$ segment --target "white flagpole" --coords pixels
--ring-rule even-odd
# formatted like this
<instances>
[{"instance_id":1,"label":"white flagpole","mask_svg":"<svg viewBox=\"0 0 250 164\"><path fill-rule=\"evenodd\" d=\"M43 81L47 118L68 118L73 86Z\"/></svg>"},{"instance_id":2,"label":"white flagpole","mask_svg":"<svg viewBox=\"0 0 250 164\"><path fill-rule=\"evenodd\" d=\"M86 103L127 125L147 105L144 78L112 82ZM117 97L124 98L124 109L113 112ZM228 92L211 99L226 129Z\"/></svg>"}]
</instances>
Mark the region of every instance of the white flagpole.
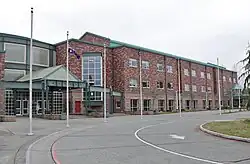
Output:
<instances>
[{"instance_id":1,"label":"white flagpole","mask_svg":"<svg viewBox=\"0 0 250 164\"><path fill-rule=\"evenodd\" d=\"M106 105L107 101L106 103L107 98L106 100L106 93L107 95L106 90L106 45L104 42L104 52L103 56L104 60L104 122L107 122L106 117Z\"/></svg>"},{"instance_id":2,"label":"white flagpole","mask_svg":"<svg viewBox=\"0 0 250 164\"><path fill-rule=\"evenodd\" d=\"M179 73L178 77L178 81L179 87L178 85L179 95L179 106L180 118L182 116L181 107L181 83L180 85L181 81L180 78L181 74L180 63L180 59L178 59L178 71L179 69L178 73Z\"/></svg>"},{"instance_id":3,"label":"white flagpole","mask_svg":"<svg viewBox=\"0 0 250 164\"><path fill-rule=\"evenodd\" d=\"M30 46L30 72L29 87L29 125L30 123L29 127L29 131L28 135L30 136L33 135L32 128L32 70L33 54L32 48L33 46L33 7L31 7L31 31Z\"/></svg>"},{"instance_id":4,"label":"white flagpole","mask_svg":"<svg viewBox=\"0 0 250 164\"><path fill-rule=\"evenodd\" d=\"M139 50L138 54L139 52L139 64L140 62L139 66L139 70L140 68L139 73L139 77L140 85L139 83L140 89L140 105L141 117L142 120L143 116L143 107L142 92L142 73L141 66L142 68L141 64L142 66L142 60L140 50Z\"/></svg>"},{"instance_id":5,"label":"white flagpole","mask_svg":"<svg viewBox=\"0 0 250 164\"><path fill-rule=\"evenodd\" d=\"M67 87L66 88L66 100L67 98L66 102L67 108L66 106L67 119L67 123L66 127L69 127L69 77L68 79L69 71L69 66L68 59L69 61L68 57L69 59L68 55L69 56L68 52L69 48L69 44L68 39L69 32L67 30L67 44L66 49L67 47L66 52L66 58L67 70L66 77L67 75L66 80L67 85L66 83Z\"/></svg>"},{"instance_id":6,"label":"white flagpole","mask_svg":"<svg viewBox=\"0 0 250 164\"><path fill-rule=\"evenodd\" d=\"M217 58L218 71L217 75L218 73L218 78L217 76L218 80L218 95L219 99L218 97L219 101L218 99L219 103L218 101L219 106L220 116L222 114L221 111L221 99L220 86L220 79L219 66L219 58Z\"/></svg>"}]
</instances>

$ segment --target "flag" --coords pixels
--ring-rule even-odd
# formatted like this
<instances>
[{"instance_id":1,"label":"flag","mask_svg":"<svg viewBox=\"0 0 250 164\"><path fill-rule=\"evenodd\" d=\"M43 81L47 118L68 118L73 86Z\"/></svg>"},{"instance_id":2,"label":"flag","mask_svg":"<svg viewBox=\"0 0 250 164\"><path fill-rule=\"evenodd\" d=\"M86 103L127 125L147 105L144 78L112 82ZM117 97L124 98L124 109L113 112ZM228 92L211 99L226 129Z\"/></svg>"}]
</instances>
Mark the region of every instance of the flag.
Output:
<instances>
[{"instance_id":1,"label":"flag","mask_svg":"<svg viewBox=\"0 0 250 164\"><path fill-rule=\"evenodd\" d=\"M78 58L76 59L80 59L80 55L78 55L76 51L72 48L69 48L68 51L69 53L73 54Z\"/></svg>"}]
</instances>

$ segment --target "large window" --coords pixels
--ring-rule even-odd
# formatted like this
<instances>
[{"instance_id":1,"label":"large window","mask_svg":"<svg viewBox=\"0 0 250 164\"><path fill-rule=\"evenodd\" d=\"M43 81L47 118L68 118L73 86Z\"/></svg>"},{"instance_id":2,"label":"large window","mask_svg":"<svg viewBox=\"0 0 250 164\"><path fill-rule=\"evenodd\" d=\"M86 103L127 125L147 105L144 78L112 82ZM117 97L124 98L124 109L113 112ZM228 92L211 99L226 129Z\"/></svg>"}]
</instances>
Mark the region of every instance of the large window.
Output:
<instances>
[{"instance_id":1,"label":"large window","mask_svg":"<svg viewBox=\"0 0 250 164\"><path fill-rule=\"evenodd\" d=\"M158 100L158 110L160 111L164 111L165 105L164 106L165 102L164 100Z\"/></svg>"},{"instance_id":2,"label":"large window","mask_svg":"<svg viewBox=\"0 0 250 164\"><path fill-rule=\"evenodd\" d=\"M130 102L130 106L131 112L134 112L138 110L138 99L131 99Z\"/></svg>"},{"instance_id":3,"label":"large window","mask_svg":"<svg viewBox=\"0 0 250 164\"><path fill-rule=\"evenodd\" d=\"M95 86L102 86L102 57L100 56L84 56L83 59L83 75L82 80L91 83ZM95 101L99 101L102 100L102 93L100 92L92 92L91 95L90 99Z\"/></svg>"},{"instance_id":4,"label":"large window","mask_svg":"<svg viewBox=\"0 0 250 164\"><path fill-rule=\"evenodd\" d=\"M150 109L150 103L151 105L150 100L143 100L143 103L144 111L149 111Z\"/></svg>"},{"instance_id":5,"label":"large window","mask_svg":"<svg viewBox=\"0 0 250 164\"><path fill-rule=\"evenodd\" d=\"M49 50L41 48L35 47L33 47L33 63L34 65L45 66L49 66Z\"/></svg>"},{"instance_id":6,"label":"large window","mask_svg":"<svg viewBox=\"0 0 250 164\"><path fill-rule=\"evenodd\" d=\"M4 43L4 48L6 51L6 57L5 61L7 62L18 63L25 63L26 61L26 47L25 45L9 43Z\"/></svg>"},{"instance_id":7,"label":"large window","mask_svg":"<svg viewBox=\"0 0 250 164\"><path fill-rule=\"evenodd\" d=\"M23 70L9 69L5 69L4 72L4 81L14 81L20 78L25 75L25 71Z\"/></svg>"}]
</instances>

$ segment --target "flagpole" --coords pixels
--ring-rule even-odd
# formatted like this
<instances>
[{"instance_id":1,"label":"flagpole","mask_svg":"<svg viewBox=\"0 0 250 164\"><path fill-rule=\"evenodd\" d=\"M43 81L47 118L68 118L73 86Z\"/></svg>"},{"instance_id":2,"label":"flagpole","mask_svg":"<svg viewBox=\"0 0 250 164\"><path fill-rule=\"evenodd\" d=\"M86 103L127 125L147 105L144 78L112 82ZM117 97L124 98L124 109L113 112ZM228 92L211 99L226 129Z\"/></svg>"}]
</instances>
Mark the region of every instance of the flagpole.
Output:
<instances>
[{"instance_id":1,"label":"flagpole","mask_svg":"<svg viewBox=\"0 0 250 164\"><path fill-rule=\"evenodd\" d=\"M106 117L106 45L104 42L104 52L103 56L104 60L104 122L107 122Z\"/></svg>"},{"instance_id":2,"label":"flagpole","mask_svg":"<svg viewBox=\"0 0 250 164\"><path fill-rule=\"evenodd\" d=\"M69 56L68 58L69 54L68 53L69 49L69 45L68 38L69 33L67 30L67 44L66 49L67 47L66 52L66 56L67 70L66 77L67 75L66 80L67 85L66 83L67 87L66 88L66 100L67 98L66 102L67 108L66 106L67 119L67 123L66 127L69 127L69 77L68 79L69 71L69 62L68 64L69 60L68 62L69 58L68 60Z\"/></svg>"},{"instance_id":3,"label":"flagpole","mask_svg":"<svg viewBox=\"0 0 250 164\"><path fill-rule=\"evenodd\" d=\"M33 7L31 7L31 31L30 46L30 72L29 87L29 131L28 135L30 136L34 134L32 131L32 70L33 54L32 48L33 46Z\"/></svg>"},{"instance_id":4,"label":"flagpole","mask_svg":"<svg viewBox=\"0 0 250 164\"><path fill-rule=\"evenodd\" d=\"M219 101L218 99L219 103L218 101L219 106L220 116L222 114L221 111L221 99L220 86L220 77L219 73L220 75L219 70L219 58L217 58L217 63L218 67L217 71L218 69L218 74L217 72L218 76L217 79L218 77L218 95L219 99L218 97Z\"/></svg>"},{"instance_id":5,"label":"flagpole","mask_svg":"<svg viewBox=\"0 0 250 164\"><path fill-rule=\"evenodd\" d=\"M140 89L140 105L141 115L141 119L143 119L143 107L142 92L142 69L141 71L142 60L140 50L138 51L139 57L139 63L140 61L139 67L140 71L139 69L139 77L140 85L139 83Z\"/></svg>"},{"instance_id":6,"label":"flagpole","mask_svg":"<svg viewBox=\"0 0 250 164\"><path fill-rule=\"evenodd\" d=\"M179 87L178 85L179 95L179 106L180 118L182 116L181 107L181 83L180 85L181 81L180 78L181 74L180 63L180 59L178 59L178 71L179 69L178 73L179 73L178 77L178 81Z\"/></svg>"}]
</instances>

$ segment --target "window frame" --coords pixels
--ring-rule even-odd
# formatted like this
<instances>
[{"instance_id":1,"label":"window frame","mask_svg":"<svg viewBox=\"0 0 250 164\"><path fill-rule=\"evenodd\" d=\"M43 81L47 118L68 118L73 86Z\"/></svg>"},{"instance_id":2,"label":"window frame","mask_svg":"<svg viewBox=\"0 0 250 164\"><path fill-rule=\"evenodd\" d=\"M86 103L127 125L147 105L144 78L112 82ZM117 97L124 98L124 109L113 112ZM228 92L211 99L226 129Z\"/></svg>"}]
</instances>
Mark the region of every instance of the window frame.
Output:
<instances>
[{"instance_id":1,"label":"window frame","mask_svg":"<svg viewBox=\"0 0 250 164\"><path fill-rule=\"evenodd\" d=\"M190 90L190 85L188 84L184 84L184 90L187 92L191 91ZM188 88L188 89L187 90L187 88Z\"/></svg>"},{"instance_id":2,"label":"window frame","mask_svg":"<svg viewBox=\"0 0 250 164\"><path fill-rule=\"evenodd\" d=\"M163 72L164 70L164 64L160 63L157 63L157 71L159 72ZM162 66L162 69L160 71L159 66Z\"/></svg>"},{"instance_id":3,"label":"window frame","mask_svg":"<svg viewBox=\"0 0 250 164\"><path fill-rule=\"evenodd\" d=\"M157 81L157 89L164 89L164 85L162 81ZM162 83L162 88L160 88L160 86ZM159 86L159 87L158 88L158 86Z\"/></svg>"},{"instance_id":4,"label":"window frame","mask_svg":"<svg viewBox=\"0 0 250 164\"><path fill-rule=\"evenodd\" d=\"M173 90L174 89L173 82L168 82L167 85L167 89L169 90ZM169 83L172 87L170 89L168 86Z\"/></svg>"},{"instance_id":5,"label":"window frame","mask_svg":"<svg viewBox=\"0 0 250 164\"><path fill-rule=\"evenodd\" d=\"M191 70L192 74L191 72L192 76L192 77L196 77L196 70L191 69L193 70Z\"/></svg>"},{"instance_id":6,"label":"window frame","mask_svg":"<svg viewBox=\"0 0 250 164\"><path fill-rule=\"evenodd\" d=\"M165 107L165 100L163 99L158 99L157 104L158 110L160 111L164 111ZM159 105L160 103L158 102L163 102L163 106Z\"/></svg>"},{"instance_id":7,"label":"window frame","mask_svg":"<svg viewBox=\"0 0 250 164\"><path fill-rule=\"evenodd\" d=\"M205 78L205 72L201 71L201 78Z\"/></svg>"},{"instance_id":8,"label":"window frame","mask_svg":"<svg viewBox=\"0 0 250 164\"><path fill-rule=\"evenodd\" d=\"M211 73L207 73L207 79L211 80Z\"/></svg>"},{"instance_id":9,"label":"window frame","mask_svg":"<svg viewBox=\"0 0 250 164\"><path fill-rule=\"evenodd\" d=\"M142 88L150 88L150 86L149 81L144 81L143 80L141 86L142 84ZM148 87L143 87L143 83L145 83L146 82L147 86Z\"/></svg>"},{"instance_id":10,"label":"window frame","mask_svg":"<svg viewBox=\"0 0 250 164\"><path fill-rule=\"evenodd\" d=\"M4 52L5 50L7 55L6 45L9 45L7 44L11 45L15 45L19 46L24 47L24 61L23 62L17 61L6 60L7 59L5 56L5 61L5 62L10 63L22 64L26 64L27 60L26 62L27 58L26 60L26 54L27 50L26 49L26 45L22 44L8 42L4 42Z\"/></svg>"},{"instance_id":11,"label":"window frame","mask_svg":"<svg viewBox=\"0 0 250 164\"><path fill-rule=\"evenodd\" d=\"M132 88L137 88L138 87L138 83L137 79L131 78L129 81L129 87ZM135 86L131 86L131 81L136 81L136 82Z\"/></svg>"},{"instance_id":12,"label":"window frame","mask_svg":"<svg viewBox=\"0 0 250 164\"><path fill-rule=\"evenodd\" d=\"M137 59L129 58L129 67L136 68L138 67L138 60ZM136 66L132 66L134 65L132 64L134 60L136 62Z\"/></svg>"},{"instance_id":13,"label":"window frame","mask_svg":"<svg viewBox=\"0 0 250 164\"><path fill-rule=\"evenodd\" d=\"M151 99L143 99L143 111L149 111L150 111L151 105ZM146 107L145 105L145 101L147 105ZM146 109L147 110L145 110L145 109Z\"/></svg>"},{"instance_id":14,"label":"window frame","mask_svg":"<svg viewBox=\"0 0 250 164\"><path fill-rule=\"evenodd\" d=\"M212 87L207 87L207 91L208 93L212 93Z\"/></svg>"},{"instance_id":15,"label":"window frame","mask_svg":"<svg viewBox=\"0 0 250 164\"><path fill-rule=\"evenodd\" d=\"M23 76L26 75L26 71L24 70L14 69L10 69L6 68L4 69L4 73L3 80L5 76L5 71L9 71L18 72L23 72Z\"/></svg>"},{"instance_id":16,"label":"window frame","mask_svg":"<svg viewBox=\"0 0 250 164\"><path fill-rule=\"evenodd\" d=\"M226 82L226 76L223 76L223 82Z\"/></svg>"},{"instance_id":17,"label":"window frame","mask_svg":"<svg viewBox=\"0 0 250 164\"><path fill-rule=\"evenodd\" d=\"M141 68L144 69L149 69L149 65L150 67L149 62L150 61L144 61L143 59ZM147 67L144 68L143 65L144 64L148 65L147 66Z\"/></svg>"},{"instance_id":18,"label":"window frame","mask_svg":"<svg viewBox=\"0 0 250 164\"><path fill-rule=\"evenodd\" d=\"M45 67L49 67L50 62L49 64L50 61L49 60L50 56L50 52L49 49L38 47L33 47L33 49L46 50L48 53L47 54L47 58L48 64L47 65L34 63L34 61L31 62L33 62L33 65ZM35 59L35 55L34 57L33 55L33 61ZM32 54L34 55L34 53ZM34 51L35 50L33 50L33 51Z\"/></svg>"},{"instance_id":19,"label":"window frame","mask_svg":"<svg viewBox=\"0 0 250 164\"><path fill-rule=\"evenodd\" d=\"M206 92L206 87L205 86L201 86L201 91L202 93Z\"/></svg>"},{"instance_id":20,"label":"window frame","mask_svg":"<svg viewBox=\"0 0 250 164\"><path fill-rule=\"evenodd\" d=\"M196 85L192 85L192 92L197 92L197 86ZM194 89L195 87L195 91Z\"/></svg>"},{"instance_id":21,"label":"window frame","mask_svg":"<svg viewBox=\"0 0 250 164\"><path fill-rule=\"evenodd\" d=\"M166 66L167 72L168 73L173 73L173 66L172 65L168 65Z\"/></svg>"},{"instance_id":22,"label":"window frame","mask_svg":"<svg viewBox=\"0 0 250 164\"><path fill-rule=\"evenodd\" d=\"M189 76L189 70L185 68L184 69L184 74L185 76Z\"/></svg>"},{"instance_id":23,"label":"window frame","mask_svg":"<svg viewBox=\"0 0 250 164\"><path fill-rule=\"evenodd\" d=\"M130 99L130 111L134 112L138 111L139 105L138 99ZM136 106L132 106L134 105L133 101L136 101ZM137 110L134 110L135 109Z\"/></svg>"}]
</instances>

